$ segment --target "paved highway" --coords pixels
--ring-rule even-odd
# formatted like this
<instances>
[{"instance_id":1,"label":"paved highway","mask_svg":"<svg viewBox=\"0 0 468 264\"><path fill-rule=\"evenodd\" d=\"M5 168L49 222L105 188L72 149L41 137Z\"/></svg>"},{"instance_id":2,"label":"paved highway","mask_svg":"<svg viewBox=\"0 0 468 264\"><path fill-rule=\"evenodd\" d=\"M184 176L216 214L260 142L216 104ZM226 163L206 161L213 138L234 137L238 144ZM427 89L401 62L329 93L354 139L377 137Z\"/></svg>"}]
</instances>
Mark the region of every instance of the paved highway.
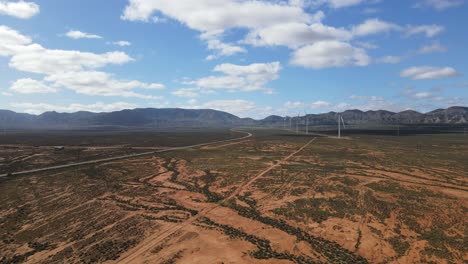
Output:
<instances>
[{"instance_id":1,"label":"paved highway","mask_svg":"<svg viewBox=\"0 0 468 264\"><path fill-rule=\"evenodd\" d=\"M43 168L24 171L15 172L7 174L0 174L0 178L3 177L19 176L29 174L48 171L68 168L101 163L138 157L173 151L206 146L222 143L241 140L246 139L252 137L252 134L248 132L232 130L234 132L238 132L247 134L248 135L238 138L218 141L198 144L188 146L176 147L155 151L140 153L108 158L81 162L67 164L54 166Z\"/></svg>"}]
</instances>

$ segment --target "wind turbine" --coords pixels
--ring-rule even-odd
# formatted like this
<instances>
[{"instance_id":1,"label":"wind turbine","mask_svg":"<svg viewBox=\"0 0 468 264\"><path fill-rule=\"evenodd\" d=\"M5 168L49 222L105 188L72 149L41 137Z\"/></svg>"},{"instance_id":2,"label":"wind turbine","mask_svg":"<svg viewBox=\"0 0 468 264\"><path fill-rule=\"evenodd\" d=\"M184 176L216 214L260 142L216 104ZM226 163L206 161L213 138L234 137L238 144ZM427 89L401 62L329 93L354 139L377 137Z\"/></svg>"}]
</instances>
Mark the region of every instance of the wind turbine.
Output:
<instances>
[{"instance_id":1,"label":"wind turbine","mask_svg":"<svg viewBox=\"0 0 468 264\"><path fill-rule=\"evenodd\" d=\"M300 117L300 113L298 113L296 123L296 133L299 133L299 127Z\"/></svg>"},{"instance_id":2,"label":"wind turbine","mask_svg":"<svg viewBox=\"0 0 468 264\"><path fill-rule=\"evenodd\" d=\"M341 138L341 122L343 125L344 129L346 129L346 127L343 119L341 114L339 114L338 117L338 138Z\"/></svg>"}]
</instances>

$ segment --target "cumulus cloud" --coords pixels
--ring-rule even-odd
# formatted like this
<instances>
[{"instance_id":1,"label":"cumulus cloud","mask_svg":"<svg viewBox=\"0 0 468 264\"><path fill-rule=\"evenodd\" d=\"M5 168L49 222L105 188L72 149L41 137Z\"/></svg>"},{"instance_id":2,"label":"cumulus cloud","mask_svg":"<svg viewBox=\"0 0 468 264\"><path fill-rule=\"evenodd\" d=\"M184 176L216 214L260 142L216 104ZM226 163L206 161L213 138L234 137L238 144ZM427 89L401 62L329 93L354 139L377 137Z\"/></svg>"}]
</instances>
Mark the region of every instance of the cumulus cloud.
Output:
<instances>
[{"instance_id":1,"label":"cumulus cloud","mask_svg":"<svg viewBox=\"0 0 468 264\"><path fill-rule=\"evenodd\" d=\"M19 47L18 52L12 55L9 66L15 69L22 71L43 74L51 74L59 72L66 72L79 71L88 68L95 69L111 64L121 65L134 60L129 56L122 52L109 52L101 54L71 50L55 50L47 49L38 44L32 44L27 46Z\"/></svg>"},{"instance_id":2,"label":"cumulus cloud","mask_svg":"<svg viewBox=\"0 0 468 264\"><path fill-rule=\"evenodd\" d=\"M121 17L122 19L132 21L149 21L155 12L160 12L170 18L180 21L192 29L203 32L224 31L231 28L258 28L276 24L279 22L283 23L288 22L295 22L299 21L306 22L310 21L311 16L305 12L301 7L270 2L262 1L246 1L224 0L213 1L211 0L187 1L176 0L172 1L160 0L130 0Z\"/></svg>"},{"instance_id":3,"label":"cumulus cloud","mask_svg":"<svg viewBox=\"0 0 468 264\"><path fill-rule=\"evenodd\" d=\"M435 79L445 78L452 77L459 75L459 74L454 68L450 67L439 67L424 66L420 67L413 67L406 69L400 73L400 76L403 77L410 78L414 80Z\"/></svg>"},{"instance_id":4,"label":"cumulus cloud","mask_svg":"<svg viewBox=\"0 0 468 264\"><path fill-rule=\"evenodd\" d=\"M240 53L245 53L248 51L244 48L236 45L221 42L220 40L215 37L219 37L217 36L208 36L204 37L202 36L207 42L207 46L209 50L211 50L215 51L215 55L211 55L207 57L207 60L211 60L219 57L226 56L231 56Z\"/></svg>"},{"instance_id":5,"label":"cumulus cloud","mask_svg":"<svg viewBox=\"0 0 468 264\"><path fill-rule=\"evenodd\" d=\"M185 1L177 0L168 2L164 0L130 0L121 17L122 19L132 21L144 21L149 22L156 12L162 13L167 17L178 21L192 29L201 32L201 39L206 41L209 49L216 52L206 58L209 60L222 56L229 56L240 53L244 53L247 51L243 47L222 41L222 33L229 29L238 28L245 28L251 30L263 28L284 23L307 23L312 22L316 18L303 10L300 6L261 1L246 1L224 0L214 1L210 0L190 1Z\"/></svg>"},{"instance_id":6,"label":"cumulus cloud","mask_svg":"<svg viewBox=\"0 0 468 264\"><path fill-rule=\"evenodd\" d=\"M1 38L0 47L0 56L10 56L16 53L20 49L24 47L25 45L30 44L32 40L28 37L23 35L16 31L8 27L0 25L0 40Z\"/></svg>"},{"instance_id":7,"label":"cumulus cloud","mask_svg":"<svg viewBox=\"0 0 468 264\"><path fill-rule=\"evenodd\" d=\"M322 11L311 13L306 11L309 7L327 4L334 8L338 8L355 5L365 2L370 3L375 3L379 0L295 0L283 1L223 0L215 1L209 0L193 1L175 0L168 2L164 0L130 0L120 18L131 21L148 21L156 14L175 20L200 33L201 38L214 53L207 56L206 60L211 60L221 57L247 52L247 49L240 45L245 44L253 46L285 46L293 50L293 55L310 50L325 41L333 41L348 45L350 41L356 38L393 31L401 32L409 36L419 34L424 34L430 38L442 32L443 27L436 25L430 25L402 26L375 18L369 19L358 25L340 28L327 25L323 23L325 15ZM351 47L352 51L347 51L342 59L339 55L332 55L333 59L338 62L330 65L367 65L369 59L362 49ZM228 34L230 29L241 29L247 32L243 38L236 44L223 42L224 34ZM354 58L358 62L350 63L350 57ZM297 63L302 66L305 63Z\"/></svg>"},{"instance_id":8,"label":"cumulus cloud","mask_svg":"<svg viewBox=\"0 0 468 264\"><path fill-rule=\"evenodd\" d=\"M40 12L40 6L33 2L26 2L21 0L21 1L14 2L8 1L0 1L0 15L6 15L11 16L22 19L28 19L34 16Z\"/></svg>"},{"instance_id":9,"label":"cumulus cloud","mask_svg":"<svg viewBox=\"0 0 468 264\"><path fill-rule=\"evenodd\" d=\"M420 8L428 7L433 8L439 11L441 11L450 8L456 7L461 5L465 2L462 0L423 0L425 1L421 1L415 5L415 7Z\"/></svg>"},{"instance_id":10,"label":"cumulus cloud","mask_svg":"<svg viewBox=\"0 0 468 264\"><path fill-rule=\"evenodd\" d=\"M101 39L102 37L98 35L88 33L75 30L69 30L65 35L70 38L75 39L83 39L81 38L90 39Z\"/></svg>"},{"instance_id":11,"label":"cumulus cloud","mask_svg":"<svg viewBox=\"0 0 468 264\"><path fill-rule=\"evenodd\" d=\"M353 27L352 31L355 36L364 36L381 33L384 33L392 31L401 30L401 27L393 23L388 22L375 18L371 19L369 19L363 22L363 23Z\"/></svg>"},{"instance_id":12,"label":"cumulus cloud","mask_svg":"<svg viewBox=\"0 0 468 264\"><path fill-rule=\"evenodd\" d=\"M302 23L286 23L282 24L279 24L264 28L255 30L249 33L243 42L249 44L256 46L273 46L278 45L283 46L287 46L291 48L296 48L311 43L329 40L349 40L352 38L352 34L348 31L344 29L327 26L321 23L314 23L310 25Z\"/></svg>"},{"instance_id":13,"label":"cumulus cloud","mask_svg":"<svg viewBox=\"0 0 468 264\"><path fill-rule=\"evenodd\" d=\"M365 66L370 63L370 59L365 50L361 48L354 47L348 43L336 41L324 41L322 42L318 42L314 44L306 46L294 51L291 61L292 64L315 69L321 69L331 67L341 67L354 65L361 66Z\"/></svg>"},{"instance_id":14,"label":"cumulus cloud","mask_svg":"<svg viewBox=\"0 0 468 264\"><path fill-rule=\"evenodd\" d=\"M50 75L45 78L46 81L52 83L56 87L62 87L70 89L78 93L89 95L110 96L135 97L145 99L150 99L155 98L152 96L144 95L133 92L133 90L138 88L140 89L159 90L164 89L164 85L155 83L145 83L138 81L123 81L114 79L110 74L104 72L92 71L80 71L76 72L70 72L54 74Z\"/></svg>"},{"instance_id":15,"label":"cumulus cloud","mask_svg":"<svg viewBox=\"0 0 468 264\"><path fill-rule=\"evenodd\" d=\"M42 92L55 90L63 88L72 90L78 93L90 95L135 97L148 99L156 97L152 96L139 94L133 91L135 89L146 89L159 90L164 88L164 85L156 83L146 83L134 80L119 80L115 78L110 74L103 72L95 71L95 69L111 64L120 65L134 60L124 52L108 52L100 54L71 50L54 50L45 48L38 44L32 42L30 38L22 35L16 31L4 26L0 26L0 36L5 40L0 43L0 56L4 56L11 57L9 63L10 67L20 71L45 75L44 81L37 81L30 79L23 79L16 81L12 87L12 91L25 93L25 91L34 92Z\"/></svg>"},{"instance_id":16,"label":"cumulus cloud","mask_svg":"<svg viewBox=\"0 0 468 264\"><path fill-rule=\"evenodd\" d=\"M19 109L23 112L34 114L40 114L48 111L69 112L85 111L96 112L108 112L121 110L126 109L133 109L137 107L135 104L124 102L118 102L107 104L102 102L98 102L93 104L81 104L77 103L68 105L59 105L43 103L37 103L22 102L18 103L12 103L11 106L15 108Z\"/></svg>"},{"instance_id":17,"label":"cumulus cloud","mask_svg":"<svg viewBox=\"0 0 468 264\"><path fill-rule=\"evenodd\" d=\"M45 84L41 81L36 80L28 78L23 78L25 79L20 79L15 81L11 86L9 89L14 92L19 93L25 94L44 93L56 93L58 90Z\"/></svg>"},{"instance_id":18,"label":"cumulus cloud","mask_svg":"<svg viewBox=\"0 0 468 264\"><path fill-rule=\"evenodd\" d=\"M279 73L282 68L280 62L272 62L270 63L256 63L248 65L237 65L228 63L219 65L216 66L213 71L225 74L221 76L209 76L193 81L185 82L185 84L191 85L195 85L200 88L209 89L222 89L246 91L252 91L263 90L267 92L272 91L264 86L269 82L279 78Z\"/></svg>"}]
</instances>

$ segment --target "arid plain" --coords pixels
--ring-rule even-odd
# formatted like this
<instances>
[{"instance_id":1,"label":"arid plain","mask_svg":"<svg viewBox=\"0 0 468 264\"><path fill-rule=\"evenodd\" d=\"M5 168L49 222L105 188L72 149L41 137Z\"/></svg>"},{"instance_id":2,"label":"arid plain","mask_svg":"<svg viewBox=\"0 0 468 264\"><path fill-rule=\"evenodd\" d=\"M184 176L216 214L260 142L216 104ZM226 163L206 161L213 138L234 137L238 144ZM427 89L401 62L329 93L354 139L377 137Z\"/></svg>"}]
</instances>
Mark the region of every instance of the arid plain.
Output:
<instances>
[{"instance_id":1,"label":"arid plain","mask_svg":"<svg viewBox=\"0 0 468 264\"><path fill-rule=\"evenodd\" d=\"M340 139L323 135L307 135L274 129L249 129L253 136L245 139L138 157L0 179L0 263L273 263L466 263L468 256L466 244L468 201L468 138L461 133L401 135L371 135L359 133ZM0 142L0 169L7 172L55 165L81 160L90 160L240 137L246 133L223 130L210 131L189 131L172 134L143 132L134 137L116 134L89 137L96 140L83 142L83 134L54 135L26 141L22 138ZM57 145L64 145L64 150L53 149Z\"/></svg>"}]
</instances>

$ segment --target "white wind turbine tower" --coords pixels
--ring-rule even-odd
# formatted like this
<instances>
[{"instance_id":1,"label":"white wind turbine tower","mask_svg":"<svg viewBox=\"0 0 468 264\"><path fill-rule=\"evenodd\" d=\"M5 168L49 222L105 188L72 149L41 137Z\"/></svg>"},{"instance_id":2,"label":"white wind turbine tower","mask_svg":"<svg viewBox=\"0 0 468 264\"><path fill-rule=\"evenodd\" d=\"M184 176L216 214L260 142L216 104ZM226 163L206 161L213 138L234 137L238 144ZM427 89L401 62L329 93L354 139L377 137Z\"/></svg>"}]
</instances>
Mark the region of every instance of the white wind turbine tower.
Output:
<instances>
[{"instance_id":1,"label":"white wind turbine tower","mask_svg":"<svg viewBox=\"0 0 468 264\"><path fill-rule=\"evenodd\" d=\"M300 117L300 113L298 113L296 123L296 133L299 133L299 127Z\"/></svg>"},{"instance_id":2,"label":"white wind turbine tower","mask_svg":"<svg viewBox=\"0 0 468 264\"><path fill-rule=\"evenodd\" d=\"M341 114L339 114L338 117L338 138L341 138L341 122L343 125L344 129L346 129L346 127L343 119Z\"/></svg>"},{"instance_id":3,"label":"white wind turbine tower","mask_svg":"<svg viewBox=\"0 0 468 264\"><path fill-rule=\"evenodd\" d=\"M286 114L283 118L283 129L286 130Z\"/></svg>"},{"instance_id":4,"label":"white wind turbine tower","mask_svg":"<svg viewBox=\"0 0 468 264\"><path fill-rule=\"evenodd\" d=\"M289 130L292 130L292 118L293 117L289 116Z\"/></svg>"}]
</instances>

